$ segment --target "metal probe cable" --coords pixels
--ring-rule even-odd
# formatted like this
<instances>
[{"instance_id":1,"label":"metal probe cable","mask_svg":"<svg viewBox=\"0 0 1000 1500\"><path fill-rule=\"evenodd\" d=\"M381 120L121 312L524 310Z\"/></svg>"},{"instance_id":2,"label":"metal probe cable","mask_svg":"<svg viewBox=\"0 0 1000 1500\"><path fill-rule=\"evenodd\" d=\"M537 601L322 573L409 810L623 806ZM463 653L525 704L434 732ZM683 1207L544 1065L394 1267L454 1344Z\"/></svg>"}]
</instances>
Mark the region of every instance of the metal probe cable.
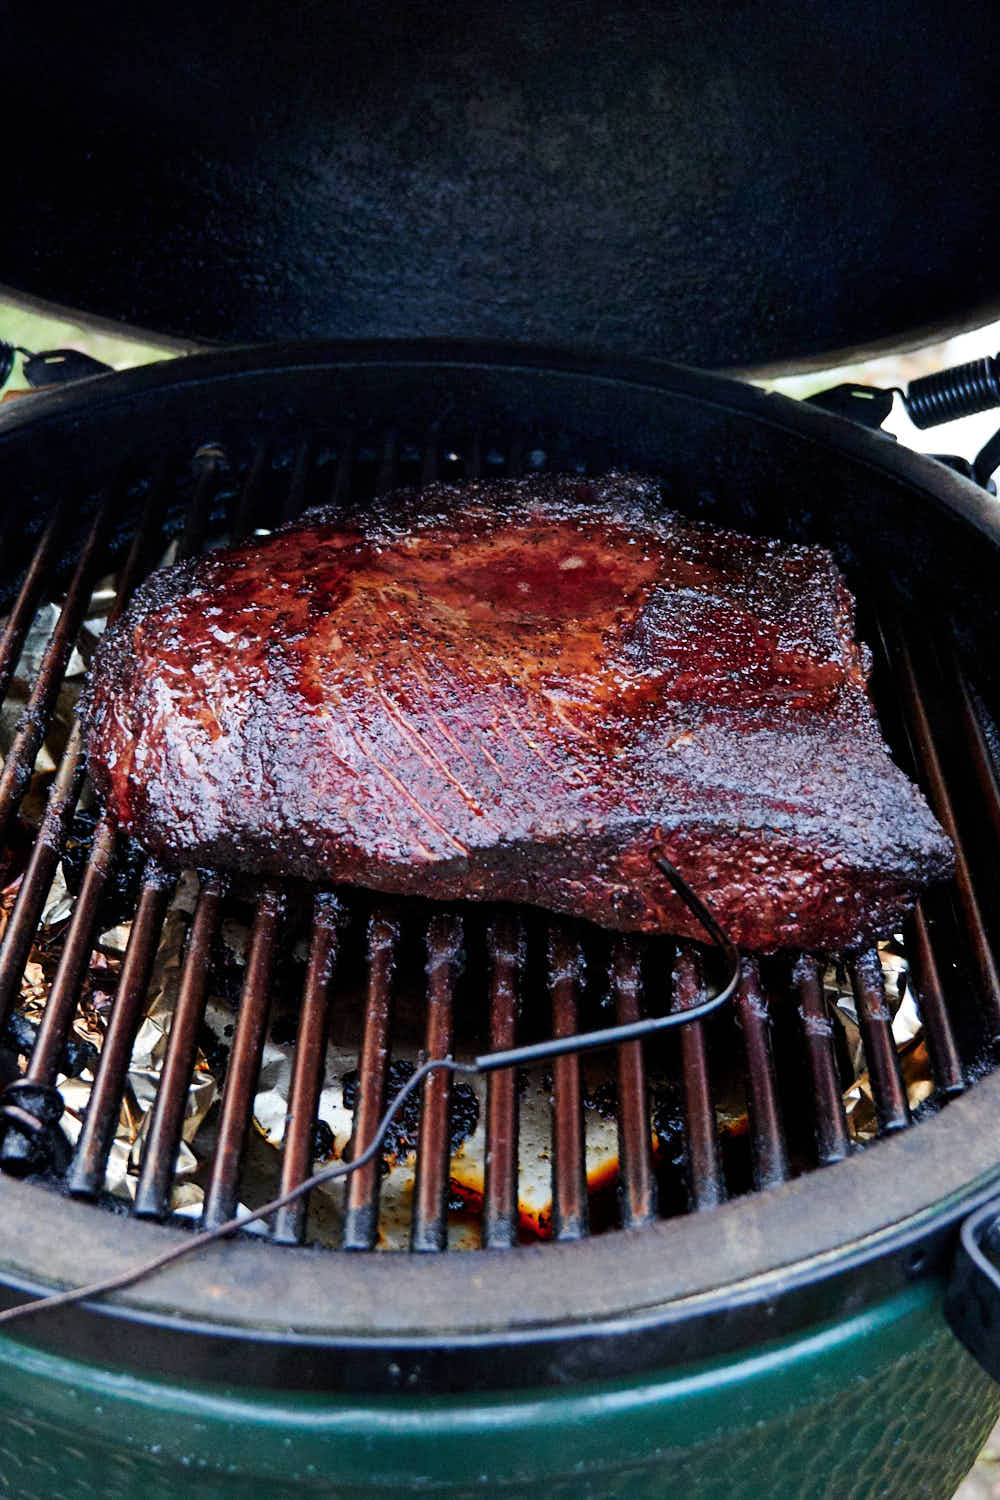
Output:
<instances>
[{"instance_id":1,"label":"metal probe cable","mask_svg":"<svg viewBox=\"0 0 1000 1500\"><path fill-rule=\"evenodd\" d=\"M739 953L709 909L657 847L650 857L729 962L730 972L726 984L707 1000L681 1010L617 1026L478 1055L472 1062L459 1062L450 1056L425 1060L395 1094L367 1147L358 1157L324 1167L293 1188L256 1209L237 1215L213 1229L198 1232L182 1243L127 1270L97 1282L38 1298L0 1312L0 1325L127 1288L176 1261L269 1216L319 1186L363 1168L375 1157L387 1132L409 1096L435 1071L443 1070L466 1076L483 1075L509 1066L525 1065L569 1053L620 1044L696 1021L720 1008L733 995L740 977Z\"/></svg>"}]
</instances>

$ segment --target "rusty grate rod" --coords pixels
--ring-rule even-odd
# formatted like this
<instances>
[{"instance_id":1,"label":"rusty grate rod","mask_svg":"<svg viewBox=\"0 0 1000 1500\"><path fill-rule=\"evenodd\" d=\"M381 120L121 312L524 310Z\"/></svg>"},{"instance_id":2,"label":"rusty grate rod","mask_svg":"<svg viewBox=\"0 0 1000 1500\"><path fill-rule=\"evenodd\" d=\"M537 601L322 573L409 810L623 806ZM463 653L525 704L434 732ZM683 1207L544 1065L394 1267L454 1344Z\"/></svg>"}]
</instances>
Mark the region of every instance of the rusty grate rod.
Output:
<instances>
[{"instance_id":1,"label":"rusty grate rod","mask_svg":"<svg viewBox=\"0 0 1000 1500\"><path fill-rule=\"evenodd\" d=\"M25 1080L51 1085L71 1026L79 993L90 959L101 897L111 868L117 837L115 821L105 812L95 830L80 892L75 902L55 977L49 993ZM111 618L118 616L139 576L144 558L144 546L155 517L167 497L166 471L162 468L151 488L123 573ZM75 800L74 786L79 767L65 757L51 795L59 794L53 809L53 835L62 828L67 803ZM53 857L44 819L37 843L39 872L29 890L32 905L43 899L44 867ZM18 954L12 946L9 959L0 952L0 979L5 1003L10 1005L22 971L15 973ZM28 1142L9 1130L4 1142L4 1157L28 1149ZM144 884L158 888L163 876L150 864L144 875ZM198 487L192 506L207 503L204 483ZM18 949L23 945L29 907L25 906L24 928L15 933ZM93 538L100 521L99 515L91 532ZM60 841L55 840L55 853L59 853ZM215 458L208 467L214 472Z\"/></svg>"},{"instance_id":2,"label":"rusty grate rod","mask_svg":"<svg viewBox=\"0 0 1000 1500\"><path fill-rule=\"evenodd\" d=\"M975 706L969 684L956 654L952 651L949 662L950 672L958 688L961 721L979 789L992 828L995 844L1000 847L1000 790L992 757L985 737L982 723Z\"/></svg>"},{"instance_id":3,"label":"rusty grate rod","mask_svg":"<svg viewBox=\"0 0 1000 1500\"><path fill-rule=\"evenodd\" d=\"M478 1071L486 1073L513 1065L531 1065L540 1061L600 1048L610 1047L675 1029L687 1030L694 1023L720 1010L736 991L740 972L740 955L735 946L719 925L711 910L666 858L661 849L653 849L653 861L700 924L713 944L726 959L727 981L710 996L702 995L696 1003L658 1015L642 1017L628 1024L587 1030L511 1048L492 1051L475 1057L475 1066Z\"/></svg>"},{"instance_id":4,"label":"rusty grate rod","mask_svg":"<svg viewBox=\"0 0 1000 1500\"><path fill-rule=\"evenodd\" d=\"M38 924L61 854L83 781L82 733L77 722L73 728L50 792L43 821L36 838L0 948L0 1025L5 1024L19 995L21 982L29 955L38 933Z\"/></svg>"},{"instance_id":5,"label":"rusty grate rod","mask_svg":"<svg viewBox=\"0 0 1000 1500\"><path fill-rule=\"evenodd\" d=\"M45 1087L54 1084L75 1012L80 988L91 958L98 906L115 851L115 837L113 827L105 819L96 830L86 871L63 944L59 963L48 995L24 1078L25 1083ZM37 1141L14 1126L9 1125L2 1135L0 1159L5 1170L22 1173L40 1165Z\"/></svg>"},{"instance_id":6,"label":"rusty grate rod","mask_svg":"<svg viewBox=\"0 0 1000 1500\"><path fill-rule=\"evenodd\" d=\"M74 1015L80 988L91 957L99 904L114 856L116 840L114 828L109 819L103 819L96 829L80 891L75 902L56 973L48 995L28 1069L28 1076L39 1082L52 1082Z\"/></svg>"},{"instance_id":7,"label":"rusty grate rod","mask_svg":"<svg viewBox=\"0 0 1000 1500\"><path fill-rule=\"evenodd\" d=\"M716 1206L725 1200L726 1192L719 1152L715 1113L711 1095L706 1038L702 1021L681 1026L680 1042L684 1087L688 1184L692 1207L698 1211ZM702 1001L704 990L699 956L691 946L684 944L679 947L675 963L673 981L672 1010L678 1013Z\"/></svg>"},{"instance_id":8,"label":"rusty grate rod","mask_svg":"<svg viewBox=\"0 0 1000 1500\"><path fill-rule=\"evenodd\" d=\"M96 1196L103 1187L105 1168L119 1116L128 1067L165 914L175 881L152 862L148 864L132 927L82 1129L67 1180L69 1191L78 1196Z\"/></svg>"},{"instance_id":9,"label":"rusty grate rod","mask_svg":"<svg viewBox=\"0 0 1000 1500\"><path fill-rule=\"evenodd\" d=\"M427 429L424 440L421 467L421 485L425 487L438 481L440 473L440 455L441 435L439 423L435 422Z\"/></svg>"},{"instance_id":10,"label":"rusty grate rod","mask_svg":"<svg viewBox=\"0 0 1000 1500\"><path fill-rule=\"evenodd\" d=\"M254 529L261 496L267 477L270 456L267 444L261 444L256 450L249 466L241 491L232 529L232 539L234 543L242 542L250 536Z\"/></svg>"},{"instance_id":11,"label":"rusty grate rod","mask_svg":"<svg viewBox=\"0 0 1000 1500\"><path fill-rule=\"evenodd\" d=\"M910 963L910 978L915 992L920 1016L924 1026L936 1090L942 1097L953 1097L965 1091L965 1082L931 939L922 899L918 899L912 916L905 925L905 947Z\"/></svg>"},{"instance_id":12,"label":"rusty grate rod","mask_svg":"<svg viewBox=\"0 0 1000 1500\"><path fill-rule=\"evenodd\" d=\"M284 896L277 886L265 882L257 902L237 1022L221 1102L215 1147L206 1187L201 1223L207 1229L227 1221L236 1209L239 1184L250 1126L254 1093L257 1082L270 1009L271 982L280 925L284 909Z\"/></svg>"},{"instance_id":13,"label":"rusty grate rod","mask_svg":"<svg viewBox=\"0 0 1000 1500\"><path fill-rule=\"evenodd\" d=\"M470 435L464 449L464 478L469 479L475 479L481 477L482 469L482 434L481 429L476 427Z\"/></svg>"},{"instance_id":14,"label":"rusty grate rod","mask_svg":"<svg viewBox=\"0 0 1000 1500\"><path fill-rule=\"evenodd\" d=\"M931 805L954 846L956 889L980 983L980 997L992 1044L1000 1046L1000 975L987 933L966 853L909 647L898 629L883 625L881 629L887 652L894 667L904 703L917 764L922 768Z\"/></svg>"},{"instance_id":15,"label":"rusty grate rod","mask_svg":"<svg viewBox=\"0 0 1000 1500\"><path fill-rule=\"evenodd\" d=\"M815 1134L818 1166L830 1165L844 1159L850 1154L851 1146L834 1044L834 1024L829 1014L823 991L821 966L817 959L809 955L800 955L795 964L792 978L798 994L798 1008L813 1085Z\"/></svg>"},{"instance_id":16,"label":"rusty grate rod","mask_svg":"<svg viewBox=\"0 0 1000 1500\"><path fill-rule=\"evenodd\" d=\"M376 496L383 496L392 490L396 481L398 454L398 434L395 428L391 428L384 434L375 482L374 491Z\"/></svg>"},{"instance_id":17,"label":"rusty grate rod","mask_svg":"<svg viewBox=\"0 0 1000 1500\"><path fill-rule=\"evenodd\" d=\"M338 953L338 931L344 914L340 901L332 892L319 892L314 899L311 942L295 1050L284 1137L280 1191L282 1195L306 1179L312 1168L317 1114L323 1080L331 989ZM273 1240L287 1244L302 1243L308 1216L308 1197L302 1197L283 1207L275 1216L272 1233Z\"/></svg>"},{"instance_id":18,"label":"rusty grate rod","mask_svg":"<svg viewBox=\"0 0 1000 1500\"><path fill-rule=\"evenodd\" d=\"M447 1248L447 1209L449 1184L451 1080L449 1071L433 1072L424 1084L419 1134L411 1232L411 1249L417 1252L437 1252ZM443 1058L451 1054L453 1034L453 999L462 946L462 920L456 913L446 911L433 915L427 927L427 1023L425 1053L428 1058Z\"/></svg>"},{"instance_id":19,"label":"rusty grate rod","mask_svg":"<svg viewBox=\"0 0 1000 1500\"><path fill-rule=\"evenodd\" d=\"M354 473L356 449L356 436L354 430L348 426L341 431L337 444L337 455L334 471L333 483L330 488L328 502L335 506L343 506L350 498Z\"/></svg>"},{"instance_id":20,"label":"rusty grate rod","mask_svg":"<svg viewBox=\"0 0 1000 1500\"><path fill-rule=\"evenodd\" d=\"M305 505L310 470L312 463L312 447L309 439L305 439L298 445L287 492L279 514L279 524L284 525L296 520Z\"/></svg>"},{"instance_id":21,"label":"rusty grate rod","mask_svg":"<svg viewBox=\"0 0 1000 1500\"><path fill-rule=\"evenodd\" d=\"M200 550L205 540L212 502L217 491L219 476L224 457L222 450L213 445L206 445L195 453L193 461L197 476L193 494L186 513L184 527L179 539L176 556L178 561L191 557Z\"/></svg>"},{"instance_id":22,"label":"rusty grate rod","mask_svg":"<svg viewBox=\"0 0 1000 1500\"><path fill-rule=\"evenodd\" d=\"M30 626L35 616L46 576L52 562L56 542L65 519L67 503L64 499L53 510L36 547L16 600L0 635L0 703L6 696Z\"/></svg>"},{"instance_id":23,"label":"rusty grate rod","mask_svg":"<svg viewBox=\"0 0 1000 1500\"><path fill-rule=\"evenodd\" d=\"M388 1072L392 983L399 938L399 924L394 912L383 905L373 912L368 929L368 988L351 1147L352 1156L359 1155L373 1139L385 1109ZM342 1247L351 1250L373 1249L377 1234L381 1170L381 1162L376 1159L354 1172L348 1180Z\"/></svg>"},{"instance_id":24,"label":"rusty grate rod","mask_svg":"<svg viewBox=\"0 0 1000 1500\"><path fill-rule=\"evenodd\" d=\"M652 1169L650 1116L645 1067L641 1040L621 1043L617 1050L617 1117L619 1152L619 1173L618 1194L623 1227L637 1227L652 1222L656 1213L656 1184ZM611 984L618 1024L628 1024L639 1019L642 982L640 953L635 942L619 936L613 943L611 966Z\"/></svg>"},{"instance_id":25,"label":"rusty grate rod","mask_svg":"<svg viewBox=\"0 0 1000 1500\"><path fill-rule=\"evenodd\" d=\"M84 778L83 737L79 722L75 720L48 797L45 810L0 949L0 1025L5 1021L17 996L27 959L37 934L38 923L65 844ZM141 574L153 525L164 497L159 486L152 486L120 579L114 603L108 619L109 627L120 616Z\"/></svg>"},{"instance_id":26,"label":"rusty grate rod","mask_svg":"<svg viewBox=\"0 0 1000 1500\"><path fill-rule=\"evenodd\" d=\"M518 1230L518 1104L516 1067L510 1067L490 1073L487 1080L483 1222L483 1241L486 1249L508 1248L516 1243ZM490 961L489 992L489 1043L491 1050L507 1050L515 1045L518 1008L518 983L524 955L523 925L515 915L503 911L490 921L487 933L487 945Z\"/></svg>"},{"instance_id":27,"label":"rusty grate rod","mask_svg":"<svg viewBox=\"0 0 1000 1500\"><path fill-rule=\"evenodd\" d=\"M525 465L525 435L523 427L517 426L511 435L506 456L505 472L508 477L516 478L523 476Z\"/></svg>"},{"instance_id":28,"label":"rusty grate rod","mask_svg":"<svg viewBox=\"0 0 1000 1500\"><path fill-rule=\"evenodd\" d=\"M99 549L112 509L112 501L110 497L101 504L89 531L57 622L44 653L38 675L31 691L0 775L0 835L6 833L13 812L27 788L76 639L90 603L92 579L99 560Z\"/></svg>"},{"instance_id":29,"label":"rusty grate rod","mask_svg":"<svg viewBox=\"0 0 1000 1500\"><path fill-rule=\"evenodd\" d=\"M775 1079L770 1030L771 1023L767 998L762 987L759 963L756 958L744 957L741 963L741 976L736 998L736 1015L742 1034L747 1069L749 1113L754 1164L755 1183L759 1190L784 1181L790 1175Z\"/></svg>"},{"instance_id":30,"label":"rusty grate rod","mask_svg":"<svg viewBox=\"0 0 1000 1500\"><path fill-rule=\"evenodd\" d=\"M883 973L877 950L871 948L848 965L880 1133L885 1134L905 1128L912 1122L891 1027L892 1018L886 999Z\"/></svg>"},{"instance_id":31,"label":"rusty grate rod","mask_svg":"<svg viewBox=\"0 0 1000 1500\"><path fill-rule=\"evenodd\" d=\"M552 1149L552 1212L554 1237L558 1240L578 1240L588 1233L588 1208L581 1061L575 1052L553 1058ZM579 939L565 923L555 921L550 925L548 940L548 963L552 1010L553 1035L556 1039L572 1036L578 1031L578 1001L584 966L584 956Z\"/></svg>"},{"instance_id":32,"label":"rusty grate rod","mask_svg":"<svg viewBox=\"0 0 1000 1500\"><path fill-rule=\"evenodd\" d=\"M206 1004L212 942L218 925L222 895L221 881L211 874L203 879L187 944L176 1005L169 1032L166 1055L143 1149L134 1212L139 1217L163 1218L169 1211L171 1191L186 1111L187 1098L197 1050L197 1037Z\"/></svg>"}]
</instances>

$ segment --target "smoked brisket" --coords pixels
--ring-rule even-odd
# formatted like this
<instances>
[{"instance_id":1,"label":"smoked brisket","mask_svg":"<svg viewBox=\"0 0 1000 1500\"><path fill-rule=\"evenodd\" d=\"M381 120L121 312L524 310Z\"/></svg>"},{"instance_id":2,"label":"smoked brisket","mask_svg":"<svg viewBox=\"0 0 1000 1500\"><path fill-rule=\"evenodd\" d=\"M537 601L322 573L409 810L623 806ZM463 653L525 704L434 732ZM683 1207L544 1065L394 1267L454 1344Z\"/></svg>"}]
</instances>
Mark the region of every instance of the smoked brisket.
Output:
<instances>
[{"instance_id":1,"label":"smoked brisket","mask_svg":"<svg viewBox=\"0 0 1000 1500\"><path fill-rule=\"evenodd\" d=\"M121 826L162 860L428 896L528 902L618 929L703 935L650 857L660 846L742 947L843 950L892 929L924 883L949 875L952 849L919 793L887 755L866 690L867 651L854 640L853 600L826 550L761 540L691 522L665 510L654 481L613 474L597 481L552 477L445 485L390 496L356 512L312 511L291 528L154 573L97 649L84 708L91 777Z\"/></svg>"}]
</instances>

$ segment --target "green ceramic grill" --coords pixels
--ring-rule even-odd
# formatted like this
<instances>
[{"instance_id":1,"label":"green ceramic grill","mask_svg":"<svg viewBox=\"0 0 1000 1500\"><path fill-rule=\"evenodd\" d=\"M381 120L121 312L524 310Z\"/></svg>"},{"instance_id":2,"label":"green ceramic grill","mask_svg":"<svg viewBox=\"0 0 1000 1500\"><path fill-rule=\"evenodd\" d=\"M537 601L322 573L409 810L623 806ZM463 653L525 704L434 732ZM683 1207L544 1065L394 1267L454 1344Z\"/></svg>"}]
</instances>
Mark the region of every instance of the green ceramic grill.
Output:
<instances>
[{"instance_id":1,"label":"green ceramic grill","mask_svg":"<svg viewBox=\"0 0 1000 1500\"><path fill-rule=\"evenodd\" d=\"M736 530L829 546L857 599L877 714L895 759L921 787L957 850L956 872L879 951L749 958L727 1006L660 1036L420 1090L379 1159L130 1285L0 1325L0 1492L25 1500L94 1496L645 1497L947 1500L1000 1411L998 968L1000 522L989 486L1000 452L989 444L975 466L915 456L879 431L894 395L845 385L806 405L662 361L726 369L836 363L829 351L895 346L996 315L996 7L911 0L904 18L864 3L484 6L67 6L55 0L5 16L6 198L17 210L0 241L0 284L110 320L228 347L152 369L85 380L0 409L0 811L5 847L0 917L0 1307L118 1277L300 1184L350 1143L355 1161L420 1055L472 1057L667 1014L717 977L710 953L621 940L538 912L451 908L154 868L119 839L90 792L72 704L98 628L157 563L281 525L315 502L366 501L405 482L619 468L658 475L671 508ZM907 407L921 426L998 404L995 360L911 387ZM26 366L40 382L72 368L59 350Z\"/></svg>"},{"instance_id":2,"label":"green ceramic grill","mask_svg":"<svg viewBox=\"0 0 1000 1500\"><path fill-rule=\"evenodd\" d=\"M10 849L20 862L0 952L5 1031L0 1246L4 1305L112 1276L193 1237L174 1178L193 1073L210 1062L219 1094L197 1143L198 1215L208 1228L306 1178L321 1153L331 1047L354 1063L354 1149L371 1137L408 1049L485 1052L607 1018L661 1014L678 986L672 947L633 952L594 930L526 912L520 957L481 912L281 888L228 888L209 870L176 881L116 842L90 807L78 741L69 731L34 811L30 762L50 739L61 685L98 593L128 590L171 543L191 550L286 519L330 494L372 496L419 475L639 469L659 475L672 504L717 522L833 547L859 602L860 632L874 650L873 695L893 753L923 787L959 854L955 887L926 896L900 937L926 1061L918 1089L877 955L790 955L748 963L731 1003L669 1037L623 1044L603 1057L613 1087L597 1098L582 1054L559 1057L543 1081L545 1214L527 1231L524 1207L530 1094L508 1068L476 1104L486 1167L478 1192L459 1194L458 1096L424 1091L405 1156L413 1173L403 1236L386 1225L391 1172L358 1170L332 1206L312 1197L124 1289L10 1323L0 1343L2 1484L17 1497L148 1494L508 1495L889 1496L949 1496L999 1413L990 1240L1000 1179L993 1058L1000 1025L994 953L998 803L993 759L998 529L990 498L972 482L853 423L725 379L662 366L475 346L314 344L202 356L42 395L0 416L8 617L0 657L11 668L43 601L57 604L0 785ZM155 1090L128 1166L129 1192L108 1190L123 1120L136 1110L134 1056L168 957L177 971ZM289 1063L280 1152L262 1141L266 1076L283 1046ZM855 1002L857 1053L851 1062L827 993L838 962ZM593 983L576 987L551 960L554 945L581 945ZM613 1148L611 1173L594 1174L590 1140L597 1118ZM79 1040L101 993L100 1045ZM57 869L67 888L62 916L47 915ZM870 1100L870 1129L858 1130L852 1087ZM242 921L246 941L238 964L222 940ZM104 935L112 918L125 935L117 958Z\"/></svg>"}]
</instances>

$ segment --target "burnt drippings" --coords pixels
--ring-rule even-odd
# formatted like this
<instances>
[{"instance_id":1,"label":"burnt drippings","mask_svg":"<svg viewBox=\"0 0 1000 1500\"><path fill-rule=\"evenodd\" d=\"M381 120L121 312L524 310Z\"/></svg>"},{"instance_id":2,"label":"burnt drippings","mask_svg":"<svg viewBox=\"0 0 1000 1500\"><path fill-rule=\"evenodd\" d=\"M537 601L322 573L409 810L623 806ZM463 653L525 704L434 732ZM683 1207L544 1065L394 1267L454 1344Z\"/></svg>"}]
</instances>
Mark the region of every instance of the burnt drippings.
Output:
<instances>
[{"instance_id":1,"label":"burnt drippings","mask_svg":"<svg viewBox=\"0 0 1000 1500\"><path fill-rule=\"evenodd\" d=\"M114 926L133 917L138 900L147 859L146 853L135 840L123 835L119 839L115 858L104 885L97 913L97 922L102 929ZM87 867L94 834L100 818L95 813L78 811L74 816L62 856L62 871L68 892L75 898L78 894Z\"/></svg>"},{"instance_id":2,"label":"burnt drippings","mask_svg":"<svg viewBox=\"0 0 1000 1500\"><path fill-rule=\"evenodd\" d=\"M12 1054L30 1059L37 1039L39 1027L18 1011L14 1011L8 1019L0 1035L0 1048L8 1049ZM98 1054L98 1049L84 1039L71 1034L67 1039L59 1056L58 1067L59 1072L69 1077L79 1076L86 1069L93 1070Z\"/></svg>"},{"instance_id":3,"label":"burnt drippings","mask_svg":"<svg viewBox=\"0 0 1000 1500\"><path fill-rule=\"evenodd\" d=\"M333 1154L335 1139L332 1128L326 1121L319 1119L315 1124L313 1136L312 1155L314 1161L324 1161L330 1158Z\"/></svg>"},{"instance_id":4,"label":"burnt drippings","mask_svg":"<svg viewBox=\"0 0 1000 1500\"><path fill-rule=\"evenodd\" d=\"M452 1156L477 1129L480 1111L479 1100L473 1089L462 1080L452 1085L449 1124L449 1150ZM421 1110L420 1095L412 1095L405 1102L399 1114L389 1127L383 1142L383 1157L404 1157L417 1150ZM388 1068L386 1095L390 1101L416 1072L413 1063L395 1059ZM358 1069L352 1069L340 1076L345 1106L354 1113L357 1106L359 1087Z\"/></svg>"}]
</instances>

